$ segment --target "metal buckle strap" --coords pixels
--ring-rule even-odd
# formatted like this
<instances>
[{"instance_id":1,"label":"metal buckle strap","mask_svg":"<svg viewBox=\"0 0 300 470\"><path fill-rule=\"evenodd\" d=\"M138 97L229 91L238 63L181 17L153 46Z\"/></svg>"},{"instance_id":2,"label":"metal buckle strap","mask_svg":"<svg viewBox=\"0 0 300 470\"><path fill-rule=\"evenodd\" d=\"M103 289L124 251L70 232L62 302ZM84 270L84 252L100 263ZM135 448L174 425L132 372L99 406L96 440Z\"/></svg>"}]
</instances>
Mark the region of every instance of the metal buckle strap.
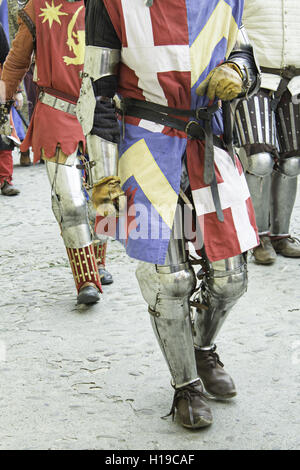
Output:
<instances>
[{"instance_id":1,"label":"metal buckle strap","mask_svg":"<svg viewBox=\"0 0 300 470\"><path fill-rule=\"evenodd\" d=\"M72 115L76 117L76 105L60 98L54 96L50 94L43 91L41 91L39 95L39 101L53 108Z\"/></svg>"}]
</instances>

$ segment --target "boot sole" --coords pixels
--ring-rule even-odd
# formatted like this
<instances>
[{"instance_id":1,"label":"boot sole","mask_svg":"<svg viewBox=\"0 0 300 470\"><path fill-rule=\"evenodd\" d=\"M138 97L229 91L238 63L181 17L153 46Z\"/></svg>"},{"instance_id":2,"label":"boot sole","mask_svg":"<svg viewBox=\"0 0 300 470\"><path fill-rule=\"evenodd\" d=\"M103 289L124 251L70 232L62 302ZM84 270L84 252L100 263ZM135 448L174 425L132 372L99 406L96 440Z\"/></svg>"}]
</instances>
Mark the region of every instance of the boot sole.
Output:
<instances>
[{"instance_id":1,"label":"boot sole","mask_svg":"<svg viewBox=\"0 0 300 470\"><path fill-rule=\"evenodd\" d=\"M206 391L204 391L204 394L207 399L215 400L220 401L229 401L236 396L237 396L237 392L230 394L225 395L227 396L220 396L212 394Z\"/></svg>"},{"instance_id":2,"label":"boot sole","mask_svg":"<svg viewBox=\"0 0 300 470\"><path fill-rule=\"evenodd\" d=\"M214 421L208 421L203 418L198 421L198 422L193 425L191 425L185 424L181 422L181 425L186 428L189 429L198 429L210 426L213 422Z\"/></svg>"},{"instance_id":3,"label":"boot sole","mask_svg":"<svg viewBox=\"0 0 300 470\"><path fill-rule=\"evenodd\" d=\"M256 264L267 265L271 265L275 263L276 259L275 260L267 261L261 261L257 260L254 256L254 259Z\"/></svg>"},{"instance_id":4,"label":"boot sole","mask_svg":"<svg viewBox=\"0 0 300 470\"><path fill-rule=\"evenodd\" d=\"M113 283L115 281L112 280L108 281L104 281L101 279L100 278L101 282L101 285L109 285Z\"/></svg>"},{"instance_id":5,"label":"boot sole","mask_svg":"<svg viewBox=\"0 0 300 470\"><path fill-rule=\"evenodd\" d=\"M83 295L79 298L81 299L77 299L77 305L85 304L87 305L97 303L100 299L100 297L96 298L96 297L91 298L90 296L86 295L87 296Z\"/></svg>"},{"instance_id":6,"label":"boot sole","mask_svg":"<svg viewBox=\"0 0 300 470\"><path fill-rule=\"evenodd\" d=\"M4 196L8 197L12 197L17 195L21 193L19 192L14 192L8 193L2 192L1 194Z\"/></svg>"},{"instance_id":7,"label":"boot sole","mask_svg":"<svg viewBox=\"0 0 300 470\"><path fill-rule=\"evenodd\" d=\"M285 254L279 251L277 252L276 253L284 257L291 258L300 258L300 254L294 254L296 255L289 254Z\"/></svg>"}]
</instances>

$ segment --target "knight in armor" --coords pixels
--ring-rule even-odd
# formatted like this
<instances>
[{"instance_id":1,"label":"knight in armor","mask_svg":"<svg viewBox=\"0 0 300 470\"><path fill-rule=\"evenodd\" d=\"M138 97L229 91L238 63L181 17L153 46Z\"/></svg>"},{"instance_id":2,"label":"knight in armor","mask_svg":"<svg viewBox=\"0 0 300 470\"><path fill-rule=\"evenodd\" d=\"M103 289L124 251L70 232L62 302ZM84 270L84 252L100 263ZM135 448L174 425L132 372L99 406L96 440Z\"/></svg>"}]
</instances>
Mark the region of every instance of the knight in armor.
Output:
<instances>
[{"instance_id":1,"label":"knight in armor","mask_svg":"<svg viewBox=\"0 0 300 470\"><path fill-rule=\"evenodd\" d=\"M278 254L287 257L300 257L300 241L291 235L290 222L297 191L297 177L300 172L300 122L299 118L300 106L300 57L299 53L300 43L300 17L299 2L295 0L245 0L243 20L261 68L261 89L249 99L238 100L234 106L235 110L237 145L241 159L245 162L246 176L255 210L260 239L260 245L252 251L258 264L271 264L275 262Z\"/></svg>"},{"instance_id":2,"label":"knight in armor","mask_svg":"<svg viewBox=\"0 0 300 470\"><path fill-rule=\"evenodd\" d=\"M29 0L25 7L19 10L19 29L4 65L2 79L6 89L6 99L10 100L31 64L33 52L35 53L35 68L34 79L38 88L38 98L26 136L20 150L25 151L32 147L35 162L44 159L51 188L53 212L59 224L77 289L77 304L91 304L100 300L101 284L112 283L112 276L105 268L105 257L106 241L96 237L93 241L93 232L88 215L88 194L90 190L89 178L86 169L85 137L76 116L76 104L79 95L84 58L84 19L85 9L83 1L54 0L50 3L43 0ZM88 186L83 187L83 173Z\"/></svg>"},{"instance_id":3,"label":"knight in armor","mask_svg":"<svg viewBox=\"0 0 300 470\"><path fill-rule=\"evenodd\" d=\"M234 381L225 370L216 351L215 338L230 310L247 288L246 252L259 243L249 191L240 165L232 150L229 120L225 132L219 100L223 100L223 111L230 116L230 100L251 91L256 84L258 74L250 45L245 40L241 25L243 1L236 0L229 2L158 0L86 0L86 51L82 86L77 108L77 115L86 136L89 154L96 163L93 169L96 184L92 196L98 212L96 230L102 232L117 216L114 230L117 238L123 242L129 255L138 260L137 277L157 339L170 370L175 391L172 412L177 414L182 425L188 428L199 428L212 424L212 415L205 396L225 400L236 396ZM200 227L204 244L195 245L197 256L190 257L187 240L192 238L184 221L189 218ZM200 280L198 287L192 261L203 266L196 275ZM116 119L115 104L120 120Z\"/></svg>"}]
</instances>

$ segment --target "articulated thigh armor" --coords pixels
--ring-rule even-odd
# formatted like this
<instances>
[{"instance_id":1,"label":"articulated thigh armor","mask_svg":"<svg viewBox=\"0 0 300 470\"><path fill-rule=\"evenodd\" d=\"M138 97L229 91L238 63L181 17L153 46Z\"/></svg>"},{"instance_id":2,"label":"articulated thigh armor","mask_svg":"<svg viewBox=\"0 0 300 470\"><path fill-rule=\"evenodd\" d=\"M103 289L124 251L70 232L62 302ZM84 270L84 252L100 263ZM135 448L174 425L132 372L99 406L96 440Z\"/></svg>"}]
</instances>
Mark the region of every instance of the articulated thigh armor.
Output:
<instances>
[{"instance_id":1,"label":"articulated thigh armor","mask_svg":"<svg viewBox=\"0 0 300 470\"><path fill-rule=\"evenodd\" d=\"M214 262L206 262L205 274L199 290L194 297L195 305L200 304L196 309L194 324L194 338L195 346L199 348L207 348L211 347L217 334L231 309L246 290L247 286L247 269L246 260L244 255L239 255L234 257Z\"/></svg>"},{"instance_id":2,"label":"articulated thigh armor","mask_svg":"<svg viewBox=\"0 0 300 470\"><path fill-rule=\"evenodd\" d=\"M297 190L297 177L300 173L300 157L294 156L280 160L277 167L272 176L271 197L271 213L270 217L271 225L271 235L276 236L282 236L289 235L289 229L291 216L295 201Z\"/></svg>"},{"instance_id":3,"label":"articulated thigh armor","mask_svg":"<svg viewBox=\"0 0 300 470\"><path fill-rule=\"evenodd\" d=\"M161 266L147 263L140 263L136 273L143 297L148 304L153 328L177 388L198 379L196 367L191 323L189 299L196 285L195 275L187 260L184 238L175 239L173 229L165 265Z\"/></svg>"}]
</instances>

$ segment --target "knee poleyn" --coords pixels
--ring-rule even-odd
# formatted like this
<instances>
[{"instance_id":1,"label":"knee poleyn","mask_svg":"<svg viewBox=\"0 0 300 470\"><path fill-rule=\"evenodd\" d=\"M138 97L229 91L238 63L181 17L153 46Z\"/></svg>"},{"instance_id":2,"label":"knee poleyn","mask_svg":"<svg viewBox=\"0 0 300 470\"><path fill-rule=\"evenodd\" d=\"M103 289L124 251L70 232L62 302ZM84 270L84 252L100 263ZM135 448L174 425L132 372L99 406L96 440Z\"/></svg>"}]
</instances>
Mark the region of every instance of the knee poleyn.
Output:
<instances>
[{"instance_id":1,"label":"knee poleyn","mask_svg":"<svg viewBox=\"0 0 300 470\"><path fill-rule=\"evenodd\" d=\"M278 163L278 166L277 171L282 174L289 177L297 177L300 173L300 157L297 156L293 157L285 158Z\"/></svg>"},{"instance_id":2,"label":"knee poleyn","mask_svg":"<svg viewBox=\"0 0 300 470\"><path fill-rule=\"evenodd\" d=\"M158 308L165 310L161 303L175 304L182 302L182 303L189 298L196 284L194 271L190 267L176 272L166 272L162 273L157 271L158 268L154 265L146 263L141 263L138 267L136 273L143 297L149 306L153 311L157 311Z\"/></svg>"},{"instance_id":3,"label":"knee poleyn","mask_svg":"<svg viewBox=\"0 0 300 470\"><path fill-rule=\"evenodd\" d=\"M248 173L255 175L255 176L264 177L271 174L273 169L273 164L274 164L272 156L268 153L264 152L252 155L248 158L248 167L247 169Z\"/></svg>"}]
</instances>

